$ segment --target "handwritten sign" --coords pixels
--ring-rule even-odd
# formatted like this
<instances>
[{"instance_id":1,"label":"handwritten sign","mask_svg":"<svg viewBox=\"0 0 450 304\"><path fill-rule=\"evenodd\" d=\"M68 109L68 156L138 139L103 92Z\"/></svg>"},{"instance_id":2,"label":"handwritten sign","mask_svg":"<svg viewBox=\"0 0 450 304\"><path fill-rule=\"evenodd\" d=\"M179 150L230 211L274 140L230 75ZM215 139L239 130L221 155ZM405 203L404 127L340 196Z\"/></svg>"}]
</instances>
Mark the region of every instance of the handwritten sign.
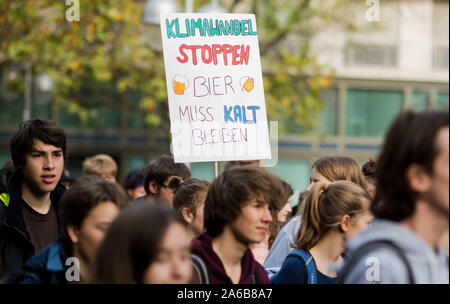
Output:
<instances>
[{"instance_id":1,"label":"handwritten sign","mask_svg":"<svg viewBox=\"0 0 450 304\"><path fill-rule=\"evenodd\" d=\"M171 126L173 154L176 162L193 162L270 159L271 155L262 75L257 30L255 16L248 14L161 14L161 26Z\"/></svg>"}]
</instances>

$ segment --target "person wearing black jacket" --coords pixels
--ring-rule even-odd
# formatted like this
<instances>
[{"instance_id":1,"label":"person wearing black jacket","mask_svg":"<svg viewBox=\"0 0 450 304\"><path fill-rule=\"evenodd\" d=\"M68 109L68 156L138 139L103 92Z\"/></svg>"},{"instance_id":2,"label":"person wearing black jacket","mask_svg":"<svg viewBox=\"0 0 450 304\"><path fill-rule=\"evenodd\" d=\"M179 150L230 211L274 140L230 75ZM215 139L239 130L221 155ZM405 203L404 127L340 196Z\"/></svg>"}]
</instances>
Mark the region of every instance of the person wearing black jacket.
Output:
<instances>
[{"instance_id":1,"label":"person wearing black jacket","mask_svg":"<svg viewBox=\"0 0 450 304\"><path fill-rule=\"evenodd\" d=\"M26 261L32 256L57 239L61 232L57 215L58 203L60 198L65 191L65 187L59 183L64 166L64 161L66 154L66 133L52 121L36 119L23 122L10 141L11 155L15 168L0 169L0 278L19 272Z\"/></svg>"},{"instance_id":2,"label":"person wearing black jacket","mask_svg":"<svg viewBox=\"0 0 450 304\"><path fill-rule=\"evenodd\" d=\"M35 284L60 284L89 283L95 264L95 256L104 236L120 211L129 205L128 196L119 184L93 175L87 175L79 178L64 194L59 202L58 217L60 221L63 234L58 240L52 243L25 263L22 274L18 274L13 277L15 281L6 283Z\"/></svg>"}]
</instances>

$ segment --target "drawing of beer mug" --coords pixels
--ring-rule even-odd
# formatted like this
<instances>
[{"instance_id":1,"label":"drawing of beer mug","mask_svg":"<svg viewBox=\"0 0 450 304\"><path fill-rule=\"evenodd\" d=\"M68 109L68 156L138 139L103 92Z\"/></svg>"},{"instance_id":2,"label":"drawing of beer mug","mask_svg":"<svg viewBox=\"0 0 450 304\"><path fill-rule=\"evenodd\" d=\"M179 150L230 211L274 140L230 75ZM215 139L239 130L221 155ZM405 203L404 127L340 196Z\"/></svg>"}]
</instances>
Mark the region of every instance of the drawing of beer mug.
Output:
<instances>
[{"instance_id":1,"label":"drawing of beer mug","mask_svg":"<svg viewBox=\"0 0 450 304\"><path fill-rule=\"evenodd\" d=\"M185 90L188 88L189 84L187 78L181 75L177 74L178 75L175 75L172 81L172 85L173 87L174 93L178 95L184 95Z\"/></svg>"},{"instance_id":2,"label":"drawing of beer mug","mask_svg":"<svg viewBox=\"0 0 450 304\"><path fill-rule=\"evenodd\" d=\"M240 84L243 90L245 89L247 92L251 92L254 88L254 79L252 77L248 76L245 76L240 79Z\"/></svg>"}]
</instances>

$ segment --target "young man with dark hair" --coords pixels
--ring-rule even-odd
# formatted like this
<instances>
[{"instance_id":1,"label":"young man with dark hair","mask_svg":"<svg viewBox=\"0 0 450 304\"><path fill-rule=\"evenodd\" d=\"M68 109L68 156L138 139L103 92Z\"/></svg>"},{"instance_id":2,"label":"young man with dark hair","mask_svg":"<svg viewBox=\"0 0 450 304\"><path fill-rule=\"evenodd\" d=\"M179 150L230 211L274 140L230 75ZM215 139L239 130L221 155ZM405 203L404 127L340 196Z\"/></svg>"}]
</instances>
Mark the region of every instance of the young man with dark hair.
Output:
<instances>
[{"instance_id":1,"label":"young man with dark hair","mask_svg":"<svg viewBox=\"0 0 450 304\"><path fill-rule=\"evenodd\" d=\"M144 200L155 201L164 204L172 208L172 203L173 193L168 187L168 181L170 177L177 176L183 180L188 178L192 175L190 169L183 163L175 163L173 156L162 155L158 159L154 160L147 165L144 171L144 188L146 195L136 199L135 202L146 201Z\"/></svg>"},{"instance_id":2,"label":"young man with dark hair","mask_svg":"<svg viewBox=\"0 0 450 304\"><path fill-rule=\"evenodd\" d=\"M64 193L59 204L58 214L63 231L63 235L57 240L26 262L20 275L22 284L56 284L89 282L91 278L96 254L107 230L120 211L129 204L128 196L120 185L94 175L88 175L80 178Z\"/></svg>"},{"instance_id":3,"label":"young man with dark hair","mask_svg":"<svg viewBox=\"0 0 450 304\"><path fill-rule=\"evenodd\" d=\"M4 169L0 170L0 277L6 273L20 270L25 261L46 246L57 239L60 231L56 213L59 200L66 188L59 182L64 166L64 161L66 154L66 136L63 130L57 126L55 122L47 120L35 119L23 122L10 141L11 154L15 168Z\"/></svg>"},{"instance_id":4,"label":"young man with dark hair","mask_svg":"<svg viewBox=\"0 0 450 304\"><path fill-rule=\"evenodd\" d=\"M194 239L191 244L194 267L200 283L225 284L242 284L269 283L267 274L263 267L255 260L249 248L249 244L261 242L265 238L274 215L281 209L286 202L282 198L283 189L278 179L262 168L246 166L231 169L224 172L213 181L208 191L204 209L204 224L206 232Z\"/></svg>"},{"instance_id":5,"label":"young man with dark hair","mask_svg":"<svg viewBox=\"0 0 450 304\"><path fill-rule=\"evenodd\" d=\"M440 236L448 226L449 220L449 112L431 112L415 113L411 111L405 111L398 116L389 129L378 160L377 169L377 186L375 198L370 208L376 218L370 228L348 243L348 254L350 258L340 272L341 282L346 283L449 283L449 270L448 257L438 246Z\"/></svg>"}]
</instances>

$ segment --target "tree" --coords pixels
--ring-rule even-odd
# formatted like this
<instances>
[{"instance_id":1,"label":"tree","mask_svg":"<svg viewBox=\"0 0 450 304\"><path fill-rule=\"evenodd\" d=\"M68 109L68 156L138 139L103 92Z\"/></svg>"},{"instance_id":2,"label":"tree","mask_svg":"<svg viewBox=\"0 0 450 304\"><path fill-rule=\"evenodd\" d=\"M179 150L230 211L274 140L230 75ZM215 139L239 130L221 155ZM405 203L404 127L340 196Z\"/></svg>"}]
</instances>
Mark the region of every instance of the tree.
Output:
<instances>
[{"instance_id":1,"label":"tree","mask_svg":"<svg viewBox=\"0 0 450 304\"><path fill-rule=\"evenodd\" d=\"M134 111L146 111L148 124L168 127L167 119L163 118L167 113L164 72L161 55L148 48L143 37L140 17L142 13L143 1L123 0L113 0L109 1L97 0L83 1L80 6L80 22L67 22L65 11L71 7L65 5L65 1L56 0L42 1L21 1L5 0L0 7L0 52L0 63L32 62L34 73L44 72L49 73L56 82L55 101L60 105L79 115L83 124L90 120L103 118L98 116L98 106L118 107ZM139 105L132 100L137 91L141 96Z\"/></svg>"},{"instance_id":2,"label":"tree","mask_svg":"<svg viewBox=\"0 0 450 304\"><path fill-rule=\"evenodd\" d=\"M119 107L131 113L146 112L146 122L162 135L168 136L169 126L166 85L162 53L150 49L146 44L143 33L144 28L140 21L145 0L98 0L80 1L80 21L68 22L65 13L70 7L62 0L32 1L1 0L0 5L0 65L5 66L20 62L31 62L34 73L47 72L56 81L54 101L59 105L78 115L83 124L93 120L101 121L105 117L99 117L99 108ZM243 0L231 0L226 3L228 11L234 12L243 4L247 2L257 17L261 53L264 66L264 80L269 120L279 120L281 130L290 131L294 122L306 130L316 128L317 116L322 107L320 92L331 85L332 72L319 64L309 49L308 40L313 34L319 21L341 23L343 19L336 14L346 1L332 1L332 7L317 5L317 1L303 0L294 1L282 0L247 1ZM196 1L196 8L210 1ZM296 42L292 48L288 41Z\"/></svg>"}]
</instances>

